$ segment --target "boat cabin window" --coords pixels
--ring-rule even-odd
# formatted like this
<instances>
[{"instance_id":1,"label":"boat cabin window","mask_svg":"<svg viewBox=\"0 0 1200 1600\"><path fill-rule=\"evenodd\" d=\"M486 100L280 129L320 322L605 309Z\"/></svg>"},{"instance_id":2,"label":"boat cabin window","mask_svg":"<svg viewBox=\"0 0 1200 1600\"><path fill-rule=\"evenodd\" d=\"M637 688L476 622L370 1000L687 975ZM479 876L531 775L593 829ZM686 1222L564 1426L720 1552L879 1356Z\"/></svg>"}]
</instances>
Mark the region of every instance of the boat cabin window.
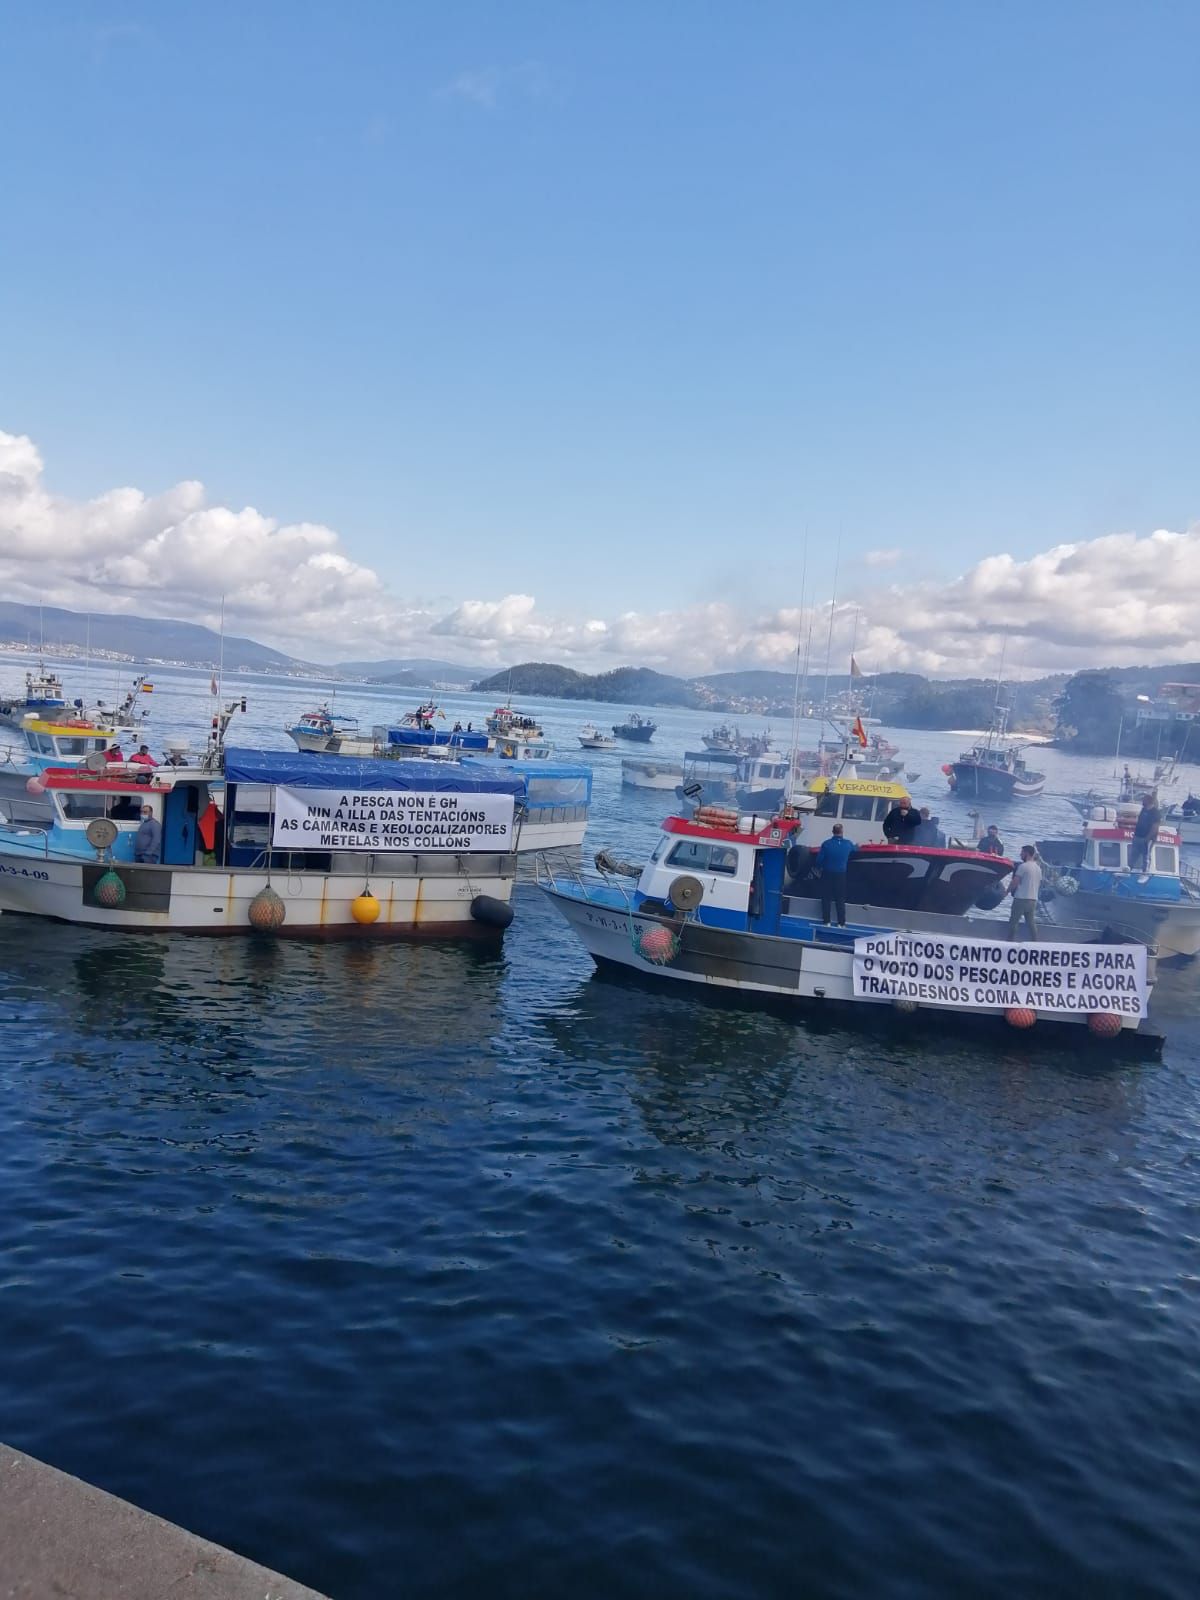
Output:
<instances>
[{"instance_id":1,"label":"boat cabin window","mask_svg":"<svg viewBox=\"0 0 1200 1600\"><path fill-rule=\"evenodd\" d=\"M667 858L668 865L689 871L736 875L738 863L738 851L732 846L699 840L682 840L676 843Z\"/></svg>"},{"instance_id":2,"label":"boat cabin window","mask_svg":"<svg viewBox=\"0 0 1200 1600\"><path fill-rule=\"evenodd\" d=\"M1099 867L1114 869L1120 868L1122 864L1122 845L1118 842L1099 841L1097 847L1097 863Z\"/></svg>"},{"instance_id":3,"label":"boat cabin window","mask_svg":"<svg viewBox=\"0 0 1200 1600\"><path fill-rule=\"evenodd\" d=\"M815 815L825 817L838 815L838 796L831 792L827 791L819 797Z\"/></svg>"},{"instance_id":4,"label":"boat cabin window","mask_svg":"<svg viewBox=\"0 0 1200 1600\"><path fill-rule=\"evenodd\" d=\"M874 808L874 797L852 794L843 797L843 804L842 815L845 820L868 821L872 819Z\"/></svg>"},{"instance_id":5,"label":"boat cabin window","mask_svg":"<svg viewBox=\"0 0 1200 1600\"><path fill-rule=\"evenodd\" d=\"M1154 864L1156 872L1173 875L1177 872L1176 851L1174 846L1156 845L1154 851Z\"/></svg>"},{"instance_id":6,"label":"boat cabin window","mask_svg":"<svg viewBox=\"0 0 1200 1600\"><path fill-rule=\"evenodd\" d=\"M31 734L30 739L38 753L53 755L55 751L53 739L47 735L39 734Z\"/></svg>"},{"instance_id":7,"label":"boat cabin window","mask_svg":"<svg viewBox=\"0 0 1200 1600\"><path fill-rule=\"evenodd\" d=\"M60 810L64 818L75 821L107 816L115 822L139 822L143 800L140 796L128 794L112 794L64 791L57 795Z\"/></svg>"},{"instance_id":8,"label":"boat cabin window","mask_svg":"<svg viewBox=\"0 0 1200 1600\"><path fill-rule=\"evenodd\" d=\"M60 736L57 740L57 749L56 753L67 756L82 756L96 750L102 750L106 748L104 742L76 736ZM48 740L52 749L54 748L54 740Z\"/></svg>"}]
</instances>

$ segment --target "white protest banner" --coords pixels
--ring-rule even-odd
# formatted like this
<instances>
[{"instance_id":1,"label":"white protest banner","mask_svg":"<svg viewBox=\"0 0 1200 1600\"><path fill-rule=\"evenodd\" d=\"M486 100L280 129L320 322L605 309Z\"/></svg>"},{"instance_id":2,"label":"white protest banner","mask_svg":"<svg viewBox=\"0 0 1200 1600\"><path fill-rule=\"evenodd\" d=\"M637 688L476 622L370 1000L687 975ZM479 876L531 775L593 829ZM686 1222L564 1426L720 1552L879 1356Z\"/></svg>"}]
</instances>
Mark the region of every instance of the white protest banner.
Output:
<instances>
[{"instance_id":1,"label":"white protest banner","mask_svg":"<svg viewBox=\"0 0 1200 1600\"><path fill-rule=\"evenodd\" d=\"M513 848L514 796L499 794L292 788L276 787L272 847L287 849L440 852L460 853L507 852Z\"/></svg>"},{"instance_id":2,"label":"white protest banner","mask_svg":"<svg viewBox=\"0 0 1200 1600\"><path fill-rule=\"evenodd\" d=\"M913 931L855 938L853 970L853 995L866 999L907 999L975 1009L1019 1007L1058 1013L1110 1012L1141 1019L1147 1012L1146 948L1136 944L1062 944L983 937L955 939Z\"/></svg>"}]
</instances>

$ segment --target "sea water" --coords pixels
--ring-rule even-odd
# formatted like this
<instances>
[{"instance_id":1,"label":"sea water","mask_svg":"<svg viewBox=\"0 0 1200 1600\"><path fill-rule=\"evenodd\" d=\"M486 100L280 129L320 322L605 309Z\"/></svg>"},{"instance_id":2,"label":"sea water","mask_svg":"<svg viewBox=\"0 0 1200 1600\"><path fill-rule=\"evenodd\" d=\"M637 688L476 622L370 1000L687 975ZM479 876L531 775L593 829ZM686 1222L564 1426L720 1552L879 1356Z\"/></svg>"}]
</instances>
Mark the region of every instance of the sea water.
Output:
<instances>
[{"instance_id":1,"label":"sea water","mask_svg":"<svg viewBox=\"0 0 1200 1600\"><path fill-rule=\"evenodd\" d=\"M694 993L603 980L527 877L502 949L122 936L0 916L4 1137L0 1174L0 1438L336 1596L572 1596L1187 1595L1194 1593L1200 1438L1200 1032L1191 977L1172 979L1163 1063L1110 1065L1099 1056L1039 1053L1035 1037L993 1051L936 1038L889 1043L842 1028L699 1004ZM620 754L592 753L597 783L588 843L636 859L653 845L662 798L620 789ZM1064 799L1112 769L1047 753L1048 796L991 813L1009 846L1077 826ZM913 792L956 828L968 823L937 769L969 740L906 732L896 738L922 777ZM281 729L315 699L311 687L249 679L246 740L285 745ZM208 701L199 677L158 671L148 739L185 727L202 734ZM566 756L583 721L616 722L619 709L529 701ZM677 758L714 719L658 711L655 747ZM341 690L336 708L372 723L407 709L404 696ZM454 696L449 717L481 723L488 702Z\"/></svg>"}]
</instances>

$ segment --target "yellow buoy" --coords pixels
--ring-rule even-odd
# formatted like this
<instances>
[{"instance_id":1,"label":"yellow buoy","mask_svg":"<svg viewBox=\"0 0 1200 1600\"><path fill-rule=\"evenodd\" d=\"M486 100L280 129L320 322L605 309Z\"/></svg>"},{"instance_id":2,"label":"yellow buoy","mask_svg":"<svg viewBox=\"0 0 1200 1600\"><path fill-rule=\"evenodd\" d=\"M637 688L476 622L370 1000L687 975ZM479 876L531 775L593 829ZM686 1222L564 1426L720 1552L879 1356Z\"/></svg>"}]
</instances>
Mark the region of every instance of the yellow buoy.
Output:
<instances>
[{"instance_id":1,"label":"yellow buoy","mask_svg":"<svg viewBox=\"0 0 1200 1600\"><path fill-rule=\"evenodd\" d=\"M371 925L379 918L381 910L380 902L371 892L369 888L365 888L351 903L351 912L354 919L360 925Z\"/></svg>"}]
</instances>

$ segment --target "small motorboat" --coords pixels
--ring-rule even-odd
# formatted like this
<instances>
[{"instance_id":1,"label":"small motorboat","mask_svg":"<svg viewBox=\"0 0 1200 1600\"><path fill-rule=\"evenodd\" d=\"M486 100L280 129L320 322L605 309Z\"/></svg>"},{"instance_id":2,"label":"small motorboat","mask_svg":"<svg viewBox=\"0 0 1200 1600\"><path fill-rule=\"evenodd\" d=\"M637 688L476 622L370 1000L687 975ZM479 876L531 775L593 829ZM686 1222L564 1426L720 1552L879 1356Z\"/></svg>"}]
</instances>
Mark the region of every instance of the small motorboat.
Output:
<instances>
[{"instance_id":1,"label":"small motorboat","mask_svg":"<svg viewBox=\"0 0 1200 1600\"><path fill-rule=\"evenodd\" d=\"M595 750L610 750L615 748L616 744L615 738L602 732L589 722L580 731L578 736L580 744L584 749Z\"/></svg>"}]
</instances>

